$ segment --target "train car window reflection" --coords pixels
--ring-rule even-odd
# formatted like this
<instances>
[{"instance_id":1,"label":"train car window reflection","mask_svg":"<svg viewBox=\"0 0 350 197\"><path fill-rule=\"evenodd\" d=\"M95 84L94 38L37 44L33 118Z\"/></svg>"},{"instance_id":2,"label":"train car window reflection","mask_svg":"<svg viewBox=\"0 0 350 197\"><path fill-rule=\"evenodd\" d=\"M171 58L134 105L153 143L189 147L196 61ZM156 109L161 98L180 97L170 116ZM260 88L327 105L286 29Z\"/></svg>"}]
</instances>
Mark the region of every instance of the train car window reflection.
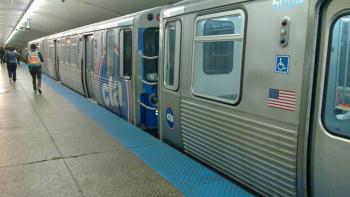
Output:
<instances>
[{"instance_id":1,"label":"train car window reflection","mask_svg":"<svg viewBox=\"0 0 350 197\"><path fill-rule=\"evenodd\" d=\"M230 15L232 16L217 17L206 19L200 20L198 21L196 26L197 26L196 36L200 36L219 35L240 34L241 34L241 16L239 15Z\"/></svg>"},{"instance_id":2,"label":"train car window reflection","mask_svg":"<svg viewBox=\"0 0 350 197\"><path fill-rule=\"evenodd\" d=\"M164 71L164 84L166 88L172 90L176 90L178 86L179 61L180 51L180 43L181 25L179 21L175 21L177 22L170 22L166 25L165 30L165 50Z\"/></svg>"},{"instance_id":3,"label":"train car window reflection","mask_svg":"<svg viewBox=\"0 0 350 197\"><path fill-rule=\"evenodd\" d=\"M233 60L232 56L233 52L233 42L227 41L222 42L210 42L204 43L203 69L206 74L227 74L231 72L233 67ZM232 21L218 20L208 20L204 22L204 32L203 30L205 36L211 35L234 34L234 26Z\"/></svg>"},{"instance_id":4,"label":"train car window reflection","mask_svg":"<svg viewBox=\"0 0 350 197\"><path fill-rule=\"evenodd\" d=\"M154 82L158 80L158 65L159 39L159 28L153 27L151 28L147 28L144 32L144 49L143 53L144 57L143 56L144 75L144 79L145 79L150 82Z\"/></svg>"},{"instance_id":5,"label":"train car window reflection","mask_svg":"<svg viewBox=\"0 0 350 197\"><path fill-rule=\"evenodd\" d=\"M108 76L112 76L114 72L115 63L116 59L115 44L115 34L114 30L109 30L107 31L106 40L106 45L107 49L106 50L107 68L106 75Z\"/></svg>"},{"instance_id":6,"label":"train car window reflection","mask_svg":"<svg viewBox=\"0 0 350 197\"><path fill-rule=\"evenodd\" d=\"M243 38L243 32L241 27L244 22L244 13L241 11L233 11L224 13L206 16L202 16L197 20L195 32L196 32L194 40L195 43L194 48L193 72L192 89L194 94L200 96L205 97L227 103L233 104L238 101L240 89L242 60Z\"/></svg>"},{"instance_id":7,"label":"train car window reflection","mask_svg":"<svg viewBox=\"0 0 350 197\"><path fill-rule=\"evenodd\" d=\"M325 108L323 112L324 124L330 131L341 135L350 137L350 132L349 128L350 122L350 15L347 15L340 18L335 22L332 30L331 47L329 52L328 71L328 77L325 101Z\"/></svg>"}]
</instances>

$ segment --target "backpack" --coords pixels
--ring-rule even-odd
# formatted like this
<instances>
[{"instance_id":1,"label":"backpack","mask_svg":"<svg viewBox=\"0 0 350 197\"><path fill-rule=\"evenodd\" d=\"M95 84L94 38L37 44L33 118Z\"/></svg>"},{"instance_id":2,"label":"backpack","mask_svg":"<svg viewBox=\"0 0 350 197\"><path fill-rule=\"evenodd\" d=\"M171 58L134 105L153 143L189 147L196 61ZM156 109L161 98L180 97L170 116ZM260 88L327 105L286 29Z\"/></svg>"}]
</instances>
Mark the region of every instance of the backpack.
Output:
<instances>
[{"instance_id":1,"label":"backpack","mask_svg":"<svg viewBox=\"0 0 350 197\"><path fill-rule=\"evenodd\" d=\"M6 62L9 63L13 64L17 64L17 53L14 51L8 51L6 54Z\"/></svg>"},{"instance_id":2,"label":"backpack","mask_svg":"<svg viewBox=\"0 0 350 197\"><path fill-rule=\"evenodd\" d=\"M28 53L28 62L27 62L29 66L33 67L37 67L41 65L40 57L38 52L36 51L31 51L29 52Z\"/></svg>"}]
</instances>

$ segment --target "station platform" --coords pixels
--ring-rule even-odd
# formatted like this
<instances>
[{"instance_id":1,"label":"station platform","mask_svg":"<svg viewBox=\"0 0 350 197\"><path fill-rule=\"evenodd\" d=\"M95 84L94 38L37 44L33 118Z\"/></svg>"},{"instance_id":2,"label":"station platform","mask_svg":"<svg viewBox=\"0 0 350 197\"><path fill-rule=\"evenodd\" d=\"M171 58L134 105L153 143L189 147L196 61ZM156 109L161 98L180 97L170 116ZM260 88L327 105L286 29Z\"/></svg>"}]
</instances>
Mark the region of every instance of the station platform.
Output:
<instances>
[{"instance_id":1,"label":"station platform","mask_svg":"<svg viewBox=\"0 0 350 197\"><path fill-rule=\"evenodd\" d=\"M167 145L112 113L52 79L43 75L42 94L34 93L29 72L25 64L22 64L17 71L17 82L9 82L5 65L0 66L0 196L124 196L232 196L243 197L254 196L252 194L191 158Z\"/></svg>"}]
</instances>

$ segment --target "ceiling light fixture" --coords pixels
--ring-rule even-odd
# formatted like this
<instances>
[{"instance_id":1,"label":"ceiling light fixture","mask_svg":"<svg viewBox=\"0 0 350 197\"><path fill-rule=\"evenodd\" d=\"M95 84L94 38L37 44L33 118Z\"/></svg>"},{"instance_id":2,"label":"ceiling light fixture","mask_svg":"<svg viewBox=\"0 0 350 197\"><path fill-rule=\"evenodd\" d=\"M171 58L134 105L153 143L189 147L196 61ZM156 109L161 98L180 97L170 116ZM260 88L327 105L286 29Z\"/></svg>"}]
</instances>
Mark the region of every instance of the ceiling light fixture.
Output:
<instances>
[{"instance_id":1,"label":"ceiling light fixture","mask_svg":"<svg viewBox=\"0 0 350 197\"><path fill-rule=\"evenodd\" d=\"M29 29L30 29L30 19L28 17L27 22L27 26L24 28Z\"/></svg>"},{"instance_id":2,"label":"ceiling light fixture","mask_svg":"<svg viewBox=\"0 0 350 197\"><path fill-rule=\"evenodd\" d=\"M15 28L13 30L8 38L5 43L5 46L11 40L18 30L20 30L24 23L28 21L31 15L38 7L41 2L43 2L43 0L33 0L26 11L25 12L20 20L17 24Z\"/></svg>"},{"instance_id":3,"label":"ceiling light fixture","mask_svg":"<svg viewBox=\"0 0 350 197\"><path fill-rule=\"evenodd\" d=\"M8 8L12 9L13 3L14 0L11 0L10 5L10 7Z\"/></svg>"}]
</instances>

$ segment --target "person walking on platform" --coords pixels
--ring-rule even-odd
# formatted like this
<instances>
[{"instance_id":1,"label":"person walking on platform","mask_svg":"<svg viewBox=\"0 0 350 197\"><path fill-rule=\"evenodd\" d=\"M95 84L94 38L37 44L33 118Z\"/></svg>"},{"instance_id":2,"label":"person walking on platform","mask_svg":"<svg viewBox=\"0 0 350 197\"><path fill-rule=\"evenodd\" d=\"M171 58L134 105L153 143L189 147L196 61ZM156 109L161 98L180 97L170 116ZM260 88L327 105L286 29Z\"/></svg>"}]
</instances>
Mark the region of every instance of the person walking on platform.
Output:
<instances>
[{"instance_id":1,"label":"person walking on platform","mask_svg":"<svg viewBox=\"0 0 350 197\"><path fill-rule=\"evenodd\" d=\"M44 61L42 55L38 50L37 52L37 48L36 44L31 44L30 48L32 49L27 53L27 61L26 61L28 65L30 73L32 77L33 88L34 92L38 91L41 95L42 92L41 87L41 77L42 73L41 66L42 62ZM36 80L38 80L38 83L36 83Z\"/></svg>"},{"instance_id":2,"label":"person walking on platform","mask_svg":"<svg viewBox=\"0 0 350 197\"><path fill-rule=\"evenodd\" d=\"M16 71L18 63L17 60L17 56L18 56L17 52L16 52L14 47L10 47L8 51L7 50L4 56L5 56L5 60L7 64L7 68L10 82L12 81L15 82L16 80Z\"/></svg>"}]
</instances>

